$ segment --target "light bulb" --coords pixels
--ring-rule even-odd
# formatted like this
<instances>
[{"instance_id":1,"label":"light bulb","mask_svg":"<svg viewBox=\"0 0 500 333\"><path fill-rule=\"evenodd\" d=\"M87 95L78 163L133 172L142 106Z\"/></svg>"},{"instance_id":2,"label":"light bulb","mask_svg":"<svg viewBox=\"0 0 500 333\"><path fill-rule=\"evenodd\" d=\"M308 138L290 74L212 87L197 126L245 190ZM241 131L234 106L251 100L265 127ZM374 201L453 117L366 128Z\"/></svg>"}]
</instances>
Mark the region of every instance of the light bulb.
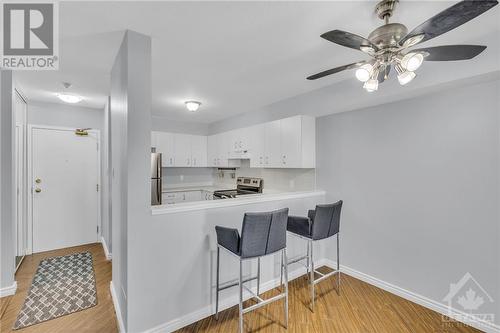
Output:
<instances>
[{"instance_id":1,"label":"light bulb","mask_svg":"<svg viewBox=\"0 0 500 333\"><path fill-rule=\"evenodd\" d=\"M355 74L357 79L362 82L365 82L369 80L372 73L373 67L371 64L366 64L357 69Z\"/></svg>"},{"instance_id":2,"label":"light bulb","mask_svg":"<svg viewBox=\"0 0 500 333\"><path fill-rule=\"evenodd\" d=\"M79 96L70 94L65 94L59 93L61 94L57 94L57 97L64 102L73 104L78 103L83 100L83 98Z\"/></svg>"},{"instance_id":3,"label":"light bulb","mask_svg":"<svg viewBox=\"0 0 500 333\"><path fill-rule=\"evenodd\" d=\"M197 111L201 104L200 102L194 101L186 101L185 103L186 107L189 111L193 112Z\"/></svg>"},{"instance_id":4,"label":"light bulb","mask_svg":"<svg viewBox=\"0 0 500 333\"><path fill-rule=\"evenodd\" d=\"M372 92L378 90L378 83L379 83L377 79L373 79L373 78L368 80L364 83L363 88L369 92Z\"/></svg>"},{"instance_id":5,"label":"light bulb","mask_svg":"<svg viewBox=\"0 0 500 333\"><path fill-rule=\"evenodd\" d=\"M403 67L407 70L412 72L416 70L420 67L422 63L424 58L422 54L420 53L408 53L403 57L402 62Z\"/></svg>"},{"instance_id":6,"label":"light bulb","mask_svg":"<svg viewBox=\"0 0 500 333\"><path fill-rule=\"evenodd\" d=\"M405 85L411 81L416 77L416 74L414 72L410 71L404 71L398 75L398 80L401 85Z\"/></svg>"}]
</instances>

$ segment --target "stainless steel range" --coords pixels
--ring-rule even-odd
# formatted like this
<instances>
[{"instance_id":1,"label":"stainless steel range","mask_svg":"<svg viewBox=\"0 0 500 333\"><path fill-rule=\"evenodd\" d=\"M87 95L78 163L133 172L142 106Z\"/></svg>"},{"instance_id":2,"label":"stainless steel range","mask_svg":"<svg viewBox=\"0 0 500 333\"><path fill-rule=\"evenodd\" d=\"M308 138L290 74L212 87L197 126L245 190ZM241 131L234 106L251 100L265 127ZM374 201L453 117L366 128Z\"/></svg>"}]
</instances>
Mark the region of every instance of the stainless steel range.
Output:
<instances>
[{"instance_id":1,"label":"stainless steel range","mask_svg":"<svg viewBox=\"0 0 500 333\"><path fill-rule=\"evenodd\" d=\"M263 179L259 178L241 177L237 177L237 189L223 190L215 191L213 195L214 199L223 199L234 198L238 197L242 195L255 194L262 193L264 183Z\"/></svg>"}]
</instances>

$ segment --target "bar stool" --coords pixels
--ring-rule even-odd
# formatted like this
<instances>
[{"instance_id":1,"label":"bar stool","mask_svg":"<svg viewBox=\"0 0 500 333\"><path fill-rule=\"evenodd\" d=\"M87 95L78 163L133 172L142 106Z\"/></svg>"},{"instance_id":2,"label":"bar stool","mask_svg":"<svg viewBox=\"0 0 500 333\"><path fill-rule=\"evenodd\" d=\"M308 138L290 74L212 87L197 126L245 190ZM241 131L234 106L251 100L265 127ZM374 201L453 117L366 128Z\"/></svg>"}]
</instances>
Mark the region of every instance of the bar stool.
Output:
<instances>
[{"instance_id":1,"label":"bar stool","mask_svg":"<svg viewBox=\"0 0 500 333\"><path fill-rule=\"evenodd\" d=\"M309 279L311 298L311 311L314 312L315 293L314 286L318 283L333 275L337 275L337 292L340 296L340 275L339 252L339 239L340 219L342 204L342 200L332 204L317 205L315 210L308 210L308 217L290 216L288 217L287 231L292 235L298 237L307 241L307 255L287 261L288 265L306 260L306 266ZM329 273L324 274L314 269L313 254L313 242L331 237L337 235L337 269ZM321 277L314 279L314 273L318 274Z\"/></svg>"},{"instance_id":2,"label":"bar stool","mask_svg":"<svg viewBox=\"0 0 500 333\"><path fill-rule=\"evenodd\" d=\"M285 320L285 327L288 327L288 273L287 266L282 263L287 262L286 249L286 234L288 215L288 208L283 209L270 212L254 213L244 213L241 236L239 234L237 229L218 226L215 227L217 235L217 262L216 285L216 319L218 319L219 301L219 292L225 289L238 285L239 287L239 333L243 332L243 314L247 313L270 303L280 300L284 298ZM285 291L278 295L265 300L259 296L260 280L260 258L269 255L279 252L281 250L281 259L280 276L283 277L283 271L285 276ZM220 287L219 278L220 254L220 249L223 249L234 256L239 259L239 278L238 282ZM257 259L257 276L243 280L242 267L244 260ZM257 300L258 303L243 309L243 287ZM257 294L243 284L253 280L257 280Z\"/></svg>"}]
</instances>

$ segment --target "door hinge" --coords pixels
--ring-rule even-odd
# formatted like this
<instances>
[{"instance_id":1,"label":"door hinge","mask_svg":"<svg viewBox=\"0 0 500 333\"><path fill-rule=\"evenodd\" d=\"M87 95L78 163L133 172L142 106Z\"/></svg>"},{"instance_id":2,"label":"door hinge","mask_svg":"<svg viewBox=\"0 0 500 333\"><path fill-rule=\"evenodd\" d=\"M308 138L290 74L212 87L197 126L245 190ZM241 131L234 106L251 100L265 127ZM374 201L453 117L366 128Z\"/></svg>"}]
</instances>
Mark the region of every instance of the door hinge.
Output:
<instances>
[{"instance_id":1,"label":"door hinge","mask_svg":"<svg viewBox=\"0 0 500 333\"><path fill-rule=\"evenodd\" d=\"M99 226L97 226L97 233L99 233Z\"/></svg>"},{"instance_id":2,"label":"door hinge","mask_svg":"<svg viewBox=\"0 0 500 333\"><path fill-rule=\"evenodd\" d=\"M96 184L96 190L98 193L99 189L99 184Z\"/></svg>"}]
</instances>

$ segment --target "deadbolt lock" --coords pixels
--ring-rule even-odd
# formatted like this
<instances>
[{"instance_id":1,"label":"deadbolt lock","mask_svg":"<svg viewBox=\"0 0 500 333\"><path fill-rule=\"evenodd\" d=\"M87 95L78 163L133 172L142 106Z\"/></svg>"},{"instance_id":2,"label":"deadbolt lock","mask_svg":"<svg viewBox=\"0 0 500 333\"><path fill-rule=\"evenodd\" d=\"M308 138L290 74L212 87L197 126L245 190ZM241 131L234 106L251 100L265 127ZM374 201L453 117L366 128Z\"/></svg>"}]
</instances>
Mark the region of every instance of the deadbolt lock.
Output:
<instances>
[{"instance_id":1,"label":"deadbolt lock","mask_svg":"<svg viewBox=\"0 0 500 333\"><path fill-rule=\"evenodd\" d=\"M38 178L34 181L38 184L41 183L41 179L39 178Z\"/></svg>"},{"instance_id":2,"label":"deadbolt lock","mask_svg":"<svg viewBox=\"0 0 500 333\"><path fill-rule=\"evenodd\" d=\"M36 188L35 191L36 193L40 193L41 191L41 189L40 188Z\"/></svg>"}]
</instances>

